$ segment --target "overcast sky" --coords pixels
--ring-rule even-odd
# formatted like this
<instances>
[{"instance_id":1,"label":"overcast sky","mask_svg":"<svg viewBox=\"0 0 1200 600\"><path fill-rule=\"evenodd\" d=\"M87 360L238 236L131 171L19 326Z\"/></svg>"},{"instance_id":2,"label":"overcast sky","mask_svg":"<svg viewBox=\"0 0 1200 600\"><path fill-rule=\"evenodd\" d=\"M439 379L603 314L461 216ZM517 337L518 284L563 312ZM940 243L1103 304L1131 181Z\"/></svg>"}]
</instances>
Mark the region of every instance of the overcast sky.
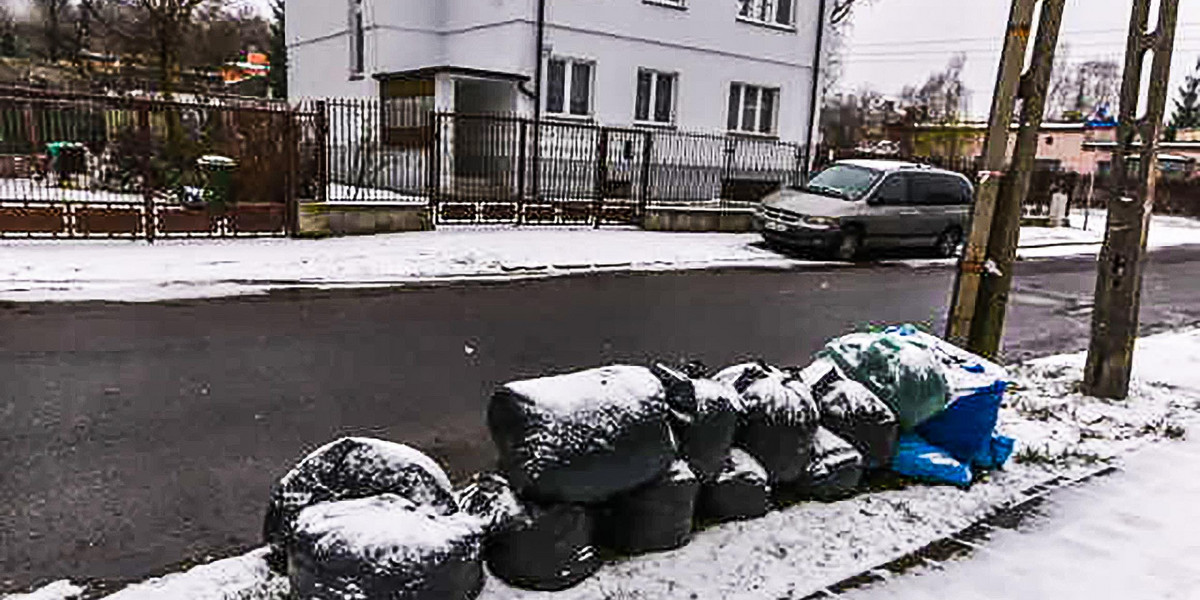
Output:
<instances>
[{"instance_id":1,"label":"overcast sky","mask_svg":"<svg viewBox=\"0 0 1200 600\"><path fill-rule=\"evenodd\" d=\"M963 79L971 92L970 109L973 115L982 116L988 111L1011 0L876 0L856 13L845 54L846 68L841 86L850 92L866 86L886 94L896 94L906 85L922 83L931 72L941 69L955 52L963 52L968 56ZM1071 62L1092 59L1114 59L1123 64L1125 40L1133 0L1067 0L1059 48L1059 60L1066 56ZM1200 0L1182 0L1172 75L1173 94L1200 57Z\"/></svg>"}]
</instances>

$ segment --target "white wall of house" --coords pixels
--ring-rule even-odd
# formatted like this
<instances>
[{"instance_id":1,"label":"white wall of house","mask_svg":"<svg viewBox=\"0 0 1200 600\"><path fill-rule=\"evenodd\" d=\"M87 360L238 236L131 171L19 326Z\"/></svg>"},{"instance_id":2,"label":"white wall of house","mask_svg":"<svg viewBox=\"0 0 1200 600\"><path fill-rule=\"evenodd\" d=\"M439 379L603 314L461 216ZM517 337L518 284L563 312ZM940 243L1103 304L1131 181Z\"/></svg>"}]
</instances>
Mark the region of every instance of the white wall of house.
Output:
<instances>
[{"instance_id":1,"label":"white wall of house","mask_svg":"<svg viewBox=\"0 0 1200 600\"><path fill-rule=\"evenodd\" d=\"M804 141L807 136L818 3L814 0L795 0L794 28L772 27L739 20L737 1L685 0L683 9L641 0L555 0L547 3L547 54L594 61L592 119L607 125L633 124L638 68L646 68L678 74L674 126L685 131L725 132L730 83L737 82L779 89L776 134L785 141ZM354 79L349 72L350 39L349 0L288 0L289 89L295 97L378 95L378 85L371 75L445 66L534 76L536 0L364 0L365 44L365 78ZM525 113L532 111L531 102L519 98L516 108Z\"/></svg>"}]
</instances>

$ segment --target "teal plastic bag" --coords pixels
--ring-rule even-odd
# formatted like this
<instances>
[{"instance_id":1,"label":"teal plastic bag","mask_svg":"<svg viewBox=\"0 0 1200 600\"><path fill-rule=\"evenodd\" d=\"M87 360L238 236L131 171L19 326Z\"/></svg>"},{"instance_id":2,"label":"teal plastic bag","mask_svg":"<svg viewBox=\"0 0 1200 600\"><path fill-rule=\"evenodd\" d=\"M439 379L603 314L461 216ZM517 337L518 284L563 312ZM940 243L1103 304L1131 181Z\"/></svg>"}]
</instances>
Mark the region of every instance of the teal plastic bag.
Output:
<instances>
[{"instance_id":1,"label":"teal plastic bag","mask_svg":"<svg viewBox=\"0 0 1200 600\"><path fill-rule=\"evenodd\" d=\"M943 366L924 340L913 336L907 336L898 331L850 334L830 341L817 356L833 360L847 376L865 386L892 409L897 416L901 431L910 431L945 408L949 395Z\"/></svg>"}]
</instances>

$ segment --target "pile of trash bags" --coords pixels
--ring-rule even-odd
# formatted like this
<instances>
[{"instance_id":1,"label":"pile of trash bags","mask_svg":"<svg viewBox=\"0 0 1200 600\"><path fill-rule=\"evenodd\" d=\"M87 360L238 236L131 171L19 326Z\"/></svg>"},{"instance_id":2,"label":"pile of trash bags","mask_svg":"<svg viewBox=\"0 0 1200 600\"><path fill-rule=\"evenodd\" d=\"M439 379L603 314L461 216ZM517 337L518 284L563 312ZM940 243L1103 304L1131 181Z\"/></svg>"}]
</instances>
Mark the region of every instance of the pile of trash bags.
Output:
<instances>
[{"instance_id":1,"label":"pile of trash bags","mask_svg":"<svg viewBox=\"0 0 1200 600\"><path fill-rule=\"evenodd\" d=\"M287 572L298 599L474 598L488 572L516 588L549 591L573 587L597 571L605 558L670 550L687 544L695 530L717 523L760 517L775 508L796 501L835 501L858 492L865 472L886 469L920 481L968 486L980 471L1000 468L1012 453L1013 441L994 432L1008 377L1004 369L908 325L873 332L852 334L830 341L805 368L781 368L757 360L713 372L698 364L615 365L504 384L490 397L486 422L499 456L497 471L477 475L456 491L435 461L408 446L363 438L340 439L311 453L279 481L271 495L262 535L271 548L272 567Z\"/></svg>"}]
</instances>

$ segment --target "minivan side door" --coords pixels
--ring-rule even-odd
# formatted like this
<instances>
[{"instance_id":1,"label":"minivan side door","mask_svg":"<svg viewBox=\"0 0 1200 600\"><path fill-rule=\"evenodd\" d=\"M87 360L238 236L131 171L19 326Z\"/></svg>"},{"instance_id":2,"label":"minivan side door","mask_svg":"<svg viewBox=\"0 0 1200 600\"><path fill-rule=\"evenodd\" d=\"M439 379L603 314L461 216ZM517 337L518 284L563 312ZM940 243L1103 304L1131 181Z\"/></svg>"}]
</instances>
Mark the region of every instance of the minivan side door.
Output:
<instances>
[{"instance_id":1,"label":"minivan side door","mask_svg":"<svg viewBox=\"0 0 1200 600\"><path fill-rule=\"evenodd\" d=\"M914 181L910 189L919 214L914 217L916 233L919 237L919 243L932 243L947 229L957 227L961 230L965 229L964 223L968 216L970 199L969 188L961 178L943 173L919 173L912 176Z\"/></svg>"},{"instance_id":2,"label":"minivan side door","mask_svg":"<svg viewBox=\"0 0 1200 600\"><path fill-rule=\"evenodd\" d=\"M892 173L887 175L873 192L862 215L861 220L866 230L866 242L869 247L889 247L904 244L904 238L908 233L903 213L911 212L914 208L910 203L910 180L905 173Z\"/></svg>"}]
</instances>

